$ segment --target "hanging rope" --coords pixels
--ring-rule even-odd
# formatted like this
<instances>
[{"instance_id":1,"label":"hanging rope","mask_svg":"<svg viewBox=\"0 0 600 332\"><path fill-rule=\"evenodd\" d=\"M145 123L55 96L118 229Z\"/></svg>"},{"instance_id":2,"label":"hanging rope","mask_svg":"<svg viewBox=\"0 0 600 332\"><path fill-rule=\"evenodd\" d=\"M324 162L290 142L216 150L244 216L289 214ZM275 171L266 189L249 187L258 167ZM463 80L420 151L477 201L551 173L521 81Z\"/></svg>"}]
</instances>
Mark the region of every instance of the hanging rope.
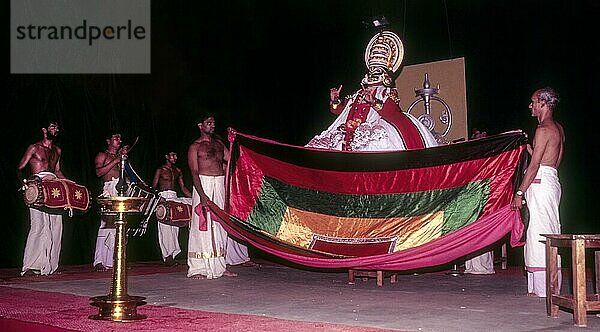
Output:
<instances>
[{"instance_id":1,"label":"hanging rope","mask_svg":"<svg viewBox=\"0 0 600 332\"><path fill-rule=\"evenodd\" d=\"M450 52L449 57L450 59L453 58L453 54L452 45L451 35L449 19L447 4L446 0L444 0L444 8L446 21L448 37L449 49Z\"/></svg>"}]
</instances>

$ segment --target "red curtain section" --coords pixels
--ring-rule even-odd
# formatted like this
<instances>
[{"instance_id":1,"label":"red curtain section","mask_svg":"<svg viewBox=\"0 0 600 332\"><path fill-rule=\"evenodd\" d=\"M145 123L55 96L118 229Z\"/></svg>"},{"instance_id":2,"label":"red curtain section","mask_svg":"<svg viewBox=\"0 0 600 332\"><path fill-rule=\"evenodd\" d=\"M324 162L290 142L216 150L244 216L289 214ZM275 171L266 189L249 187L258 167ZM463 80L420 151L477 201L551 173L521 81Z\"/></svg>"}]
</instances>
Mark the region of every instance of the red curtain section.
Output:
<instances>
[{"instance_id":1,"label":"red curtain section","mask_svg":"<svg viewBox=\"0 0 600 332\"><path fill-rule=\"evenodd\" d=\"M257 199L263 176L267 175L290 185L322 191L357 195L362 194L385 194L418 192L459 187L478 180L490 179L490 196L486 203L484 215L501 207L512 199L511 181L520 153L519 149L510 150L494 156L456 163L413 169L373 172L349 172L329 171L313 168L302 167L275 159L255 152L242 146L230 193L232 210L242 219L247 219Z\"/></svg>"}]
</instances>

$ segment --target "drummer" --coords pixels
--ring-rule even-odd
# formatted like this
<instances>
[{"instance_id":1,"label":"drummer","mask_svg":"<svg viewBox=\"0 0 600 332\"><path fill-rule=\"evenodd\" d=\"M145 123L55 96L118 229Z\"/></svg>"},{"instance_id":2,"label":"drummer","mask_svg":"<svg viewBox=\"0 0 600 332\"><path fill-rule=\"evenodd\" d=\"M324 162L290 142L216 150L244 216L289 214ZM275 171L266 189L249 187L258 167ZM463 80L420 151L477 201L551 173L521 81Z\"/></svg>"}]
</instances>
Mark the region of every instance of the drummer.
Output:
<instances>
[{"instance_id":1,"label":"drummer","mask_svg":"<svg viewBox=\"0 0 600 332\"><path fill-rule=\"evenodd\" d=\"M177 200L176 183L186 197L190 197L189 202L191 206L191 193L186 187L183 181L182 171L175 165L177 158L177 153L172 151L165 154L165 163L156 170L155 173L152 186L160 191L159 195L167 200ZM158 239L164 263L168 266L173 266L177 265L175 258L181 251L178 238L179 232L179 227L158 222Z\"/></svg>"},{"instance_id":2,"label":"drummer","mask_svg":"<svg viewBox=\"0 0 600 332\"><path fill-rule=\"evenodd\" d=\"M128 150L128 146L122 146L121 134L116 132L110 132L106 138L106 142L107 146L106 150L98 153L95 158L95 165L96 175L104 181L102 196L104 198L117 196L117 190L116 186L119 178L120 173L119 164L122 156L127 154ZM97 237L93 266L95 271L107 271L113 267L113 259L116 230L110 216L102 216Z\"/></svg>"},{"instance_id":3,"label":"drummer","mask_svg":"<svg viewBox=\"0 0 600 332\"><path fill-rule=\"evenodd\" d=\"M36 209L30 208L30 228L25 247L21 275L25 276L44 275L49 275L55 272L58 268L61 247L62 229L62 215L46 213ZM61 150L55 143L59 130L58 122L50 121L41 128L43 138L39 141L29 145L19 163L17 169L18 176L22 179L22 172L28 165L32 176L37 176L43 179L65 178L60 169Z\"/></svg>"}]
</instances>

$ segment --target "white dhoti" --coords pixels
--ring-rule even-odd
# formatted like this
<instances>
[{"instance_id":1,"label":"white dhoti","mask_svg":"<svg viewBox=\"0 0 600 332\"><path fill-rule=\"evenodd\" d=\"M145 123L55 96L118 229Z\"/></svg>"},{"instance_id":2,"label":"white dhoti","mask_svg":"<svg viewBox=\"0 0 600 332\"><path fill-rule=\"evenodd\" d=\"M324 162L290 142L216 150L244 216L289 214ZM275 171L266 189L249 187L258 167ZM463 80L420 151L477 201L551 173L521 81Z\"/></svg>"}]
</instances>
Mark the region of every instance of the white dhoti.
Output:
<instances>
[{"instance_id":1,"label":"white dhoti","mask_svg":"<svg viewBox=\"0 0 600 332\"><path fill-rule=\"evenodd\" d=\"M222 276L226 269L225 252L226 254L227 233L222 227L219 222L213 221L209 212L206 213L206 231L200 231L200 217L195 213L194 209L200 202L200 197L195 188L193 188L192 209L192 215L189 232L188 249L188 277L200 274L209 279L217 278ZM204 191L208 198L218 206L223 208L225 200L225 191L224 176L203 176L199 176Z\"/></svg>"},{"instance_id":2,"label":"white dhoti","mask_svg":"<svg viewBox=\"0 0 600 332\"><path fill-rule=\"evenodd\" d=\"M62 232L63 227L62 220L62 215L51 214L30 208L29 210L30 216L30 227L24 252L22 274L28 270L32 270L37 273L38 270L41 275L49 275L57 270L60 256ZM41 172L34 174L42 178L56 178L55 174L48 172Z\"/></svg>"},{"instance_id":3,"label":"white dhoti","mask_svg":"<svg viewBox=\"0 0 600 332\"><path fill-rule=\"evenodd\" d=\"M465 262L465 269L464 273L471 274L495 274L494 265L494 259L493 252L491 251L482 254L466 261Z\"/></svg>"},{"instance_id":4,"label":"white dhoti","mask_svg":"<svg viewBox=\"0 0 600 332\"><path fill-rule=\"evenodd\" d=\"M529 293L534 293L540 297L546 297L546 265L545 244L541 241L545 241L545 237L540 234L561 234L561 228L559 214L559 206L561 195L561 187L556 169L552 167L541 165L534 180L525 194L526 199L530 217L527 232L527 241L524 247L524 255L525 265L528 276L528 287Z\"/></svg>"},{"instance_id":5,"label":"white dhoti","mask_svg":"<svg viewBox=\"0 0 600 332\"><path fill-rule=\"evenodd\" d=\"M159 222L157 222L159 244L163 260L169 257L175 258L181 251L179 241L179 227L169 225ZM192 205L192 199L185 197L177 197L177 193L172 190L167 190L159 193L159 195L169 201L173 201Z\"/></svg>"},{"instance_id":6,"label":"white dhoti","mask_svg":"<svg viewBox=\"0 0 600 332\"><path fill-rule=\"evenodd\" d=\"M95 250L94 261L94 266L100 263L105 267L109 268L113 266L114 249L116 230L113 225L107 225L105 220L102 217L101 220L98 232ZM118 178L111 178L113 179L104 183L103 192L101 197L112 197L117 196L117 192L116 185L118 181Z\"/></svg>"},{"instance_id":7,"label":"white dhoti","mask_svg":"<svg viewBox=\"0 0 600 332\"><path fill-rule=\"evenodd\" d=\"M242 264L246 262L250 261L247 246L244 245L238 242L234 239L228 236L227 241L226 264L231 265L235 265Z\"/></svg>"}]
</instances>

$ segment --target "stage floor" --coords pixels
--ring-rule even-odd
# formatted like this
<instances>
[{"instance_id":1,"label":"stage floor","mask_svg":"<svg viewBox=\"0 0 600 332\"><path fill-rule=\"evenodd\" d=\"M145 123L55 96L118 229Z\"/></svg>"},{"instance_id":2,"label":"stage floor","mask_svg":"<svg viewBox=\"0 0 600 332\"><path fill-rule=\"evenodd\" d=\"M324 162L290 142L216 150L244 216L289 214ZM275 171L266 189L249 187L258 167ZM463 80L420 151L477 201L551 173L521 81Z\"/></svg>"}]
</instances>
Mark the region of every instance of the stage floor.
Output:
<instances>
[{"instance_id":1,"label":"stage floor","mask_svg":"<svg viewBox=\"0 0 600 332\"><path fill-rule=\"evenodd\" d=\"M137 312L148 316L147 320L125 323L96 321L86 318L99 311L88 304L91 296L106 295L110 292L112 272L92 272L90 266L67 266L58 274L50 276L19 277L16 269L0 269L0 326L16 328L20 325L14 322L31 322L27 330L40 323L43 330L104 330L108 329L145 330L150 326L157 331L199 330L246 331L301 331L306 330L337 331L373 331L378 329L408 331L556 331L582 330L573 326L572 313L561 310L558 319L546 317L545 299L526 297L526 281L520 267L509 267L506 271L496 267L495 275L450 275L445 271L398 275L398 282L392 285L387 277L379 288L374 278L364 281L358 277L354 285L348 285L347 273L338 271L313 271L261 261L263 267L231 267L238 277L224 277L213 280L195 280L187 278L185 262L180 261L181 266L167 267L158 262L129 263L128 294L146 297L147 304L139 307ZM588 330L600 330L600 318L590 312L588 319ZM568 270L563 279L563 287L571 288Z\"/></svg>"}]
</instances>

